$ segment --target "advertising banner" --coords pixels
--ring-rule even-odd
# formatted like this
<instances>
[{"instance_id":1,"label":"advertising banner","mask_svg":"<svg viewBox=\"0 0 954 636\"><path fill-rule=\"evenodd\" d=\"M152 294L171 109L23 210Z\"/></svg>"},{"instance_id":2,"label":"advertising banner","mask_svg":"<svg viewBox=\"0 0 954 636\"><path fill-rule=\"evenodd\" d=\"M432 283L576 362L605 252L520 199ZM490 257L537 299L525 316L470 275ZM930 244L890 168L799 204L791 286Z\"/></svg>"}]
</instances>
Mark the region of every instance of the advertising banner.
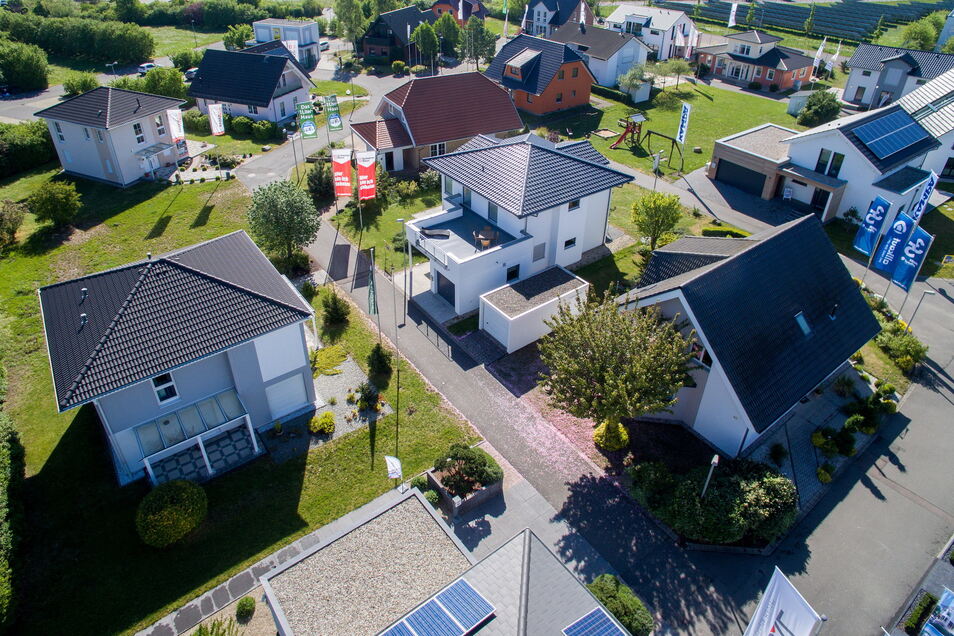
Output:
<instances>
[{"instance_id":1,"label":"advertising banner","mask_svg":"<svg viewBox=\"0 0 954 636\"><path fill-rule=\"evenodd\" d=\"M173 142L177 142L181 140L185 139L182 115L182 111L177 108L166 110L166 116L168 121L169 131Z\"/></svg>"},{"instance_id":2,"label":"advertising banner","mask_svg":"<svg viewBox=\"0 0 954 636\"><path fill-rule=\"evenodd\" d=\"M208 114L212 135L222 135L225 133L224 126L222 104L210 104L208 107Z\"/></svg>"},{"instance_id":3,"label":"advertising banner","mask_svg":"<svg viewBox=\"0 0 954 636\"><path fill-rule=\"evenodd\" d=\"M727 24L729 28L736 26L737 22L736 18L737 16L738 3L732 3L730 13Z\"/></svg>"},{"instance_id":4,"label":"advertising banner","mask_svg":"<svg viewBox=\"0 0 954 636\"><path fill-rule=\"evenodd\" d=\"M868 257L876 247L881 234L886 216L892 204L878 195L871 203L868 211L864 217L854 239L853 247Z\"/></svg>"},{"instance_id":5,"label":"advertising banner","mask_svg":"<svg viewBox=\"0 0 954 636\"><path fill-rule=\"evenodd\" d=\"M358 190L359 200L373 199L376 195L376 182L375 178L376 162L376 154L374 151L356 152L356 157L358 168Z\"/></svg>"},{"instance_id":6,"label":"advertising banner","mask_svg":"<svg viewBox=\"0 0 954 636\"><path fill-rule=\"evenodd\" d=\"M327 117L327 126L330 131L341 131L343 128L343 123L341 117L336 95L324 96L325 104L325 110Z\"/></svg>"},{"instance_id":7,"label":"advertising banner","mask_svg":"<svg viewBox=\"0 0 954 636\"><path fill-rule=\"evenodd\" d=\"M781 571L776 568L745 631L743 636L815 636L823 622L821 618Z\"/></svg>"},{"instance_id":8,"label":"advertising banner","mask_svg":"<svg viewBox=\"0 0 954 636\"><path fill-rule=\"evenodd\" d=\"M954 592L945 587L940 599L934 608L930 616L921 631L919 636L947 636L954 632Z\"/></svg>"},{"instance_id":9,"label":"advertising banner","mask_svg":"<svg viewBox=\"0 0 954 636\"><path fill-rule=\"evenodd\" d=\"M688 103L682 102L682 110L676 140L680 143L684 145L691 111L691 107Z\"/></svg>"},{"instance_id":10,"label":"advertising banner","mask_svg":"<svg viewBox=\"0 0 954 636\"><path fill-rule=\"evenodd\" d=\"M891 280L894 284L908 292L921 267L932 242L933 237L920 227L916 227L902 249L897 261Z\"/></svg>"},{"instance_id":11,"label":"advertising banner","mask_svg":"<svg viewBox=\"0 0 954 636\"><path fill-rule=\"evenodd\" d=\"M899 213L886 233L873 262L874 268L887 273L892 273L897 264L898 258L915 224L912 218L903 213Z\"/></svg>"},{"instance_id":12,"label":"advertising banner","mask_svg":"<svg viewBox=\"0 0 954 636\"><path fill-rule=\"evenodd\" d=\"M350 197L352 193L351 184L351 149L332 149L333 177L336 197Z\"/></svg>"},{"instance_id":13,"label":"advertising banner","mask_svg":"<svg viewBox=\"0 0 954 636\"><path fill-rule=\"evenodd\" d=\"M921 196L912 208L910 212L911 217L915 222L919 222L922 215L926 209L930 197L933 193L938 182L938 177L932 170L930 176L925 186Z\"/></svg>"},{"instance_id":14,"label":"advertising banner","mask_svg":"<svg viewBox=\"0 0 954 636\"><path fill-rule=\"evenodd\" d=\"M297 40L282 40L282 44L288 49L295 59L300 61L299 56L299 49Z\"/></svg>"},{"instance_id":15,"label":"advertising banner","mask_svg":"<svg viewBox=\"0 0 954 636\"><path fill-rule=\"evenodd\" d=\"M304 139L315 139L318 135L317 127L315 121L315 115L313 105L309 102L300 102L296 104L299 128Z\"/></svg>"}]
</instances>

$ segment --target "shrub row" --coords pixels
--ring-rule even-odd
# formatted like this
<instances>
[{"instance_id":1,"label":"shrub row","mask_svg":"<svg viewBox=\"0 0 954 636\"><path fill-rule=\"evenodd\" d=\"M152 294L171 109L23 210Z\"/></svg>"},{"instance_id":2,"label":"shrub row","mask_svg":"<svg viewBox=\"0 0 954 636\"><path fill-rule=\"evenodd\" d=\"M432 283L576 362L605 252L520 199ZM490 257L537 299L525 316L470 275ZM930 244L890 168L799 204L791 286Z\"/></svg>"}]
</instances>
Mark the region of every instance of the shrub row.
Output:
<instances>
[{"instance_id":1,"label":"shrub row","mask_svg":"<svg viewBox=\"0 0 954 636\"><path fill-rule=\"evenodd\" d=\"M720 237L743 238L751 234L736 228L726 227L706 227L702 229L702 235L709 237Z\"/></svg>"},{"instance_id":2,"label":"shrub row","mask_svg":"<svg viewBox=\"0 0 954 636\"><path fill-rule=\"evenodd\" d=\"M188 3L183 0L173 0L169 2L155 2L145 5L137 2L135 7L119 15L117 9L116 18L148 26L160 26L189 25L194 18L195 24L213 28L221 28L236 24L246 24L256 20L267 18L308 18L321 15L321 6L317 0L287 1L261 3L241 2L234 0L206 0Z\"/></svg>"},{"instance_id":3,"label":"shrub row","mask_svg":"<svg viewBox=\"0 0 954 636\"><path fill-rule=\"evenodd\" d=\"M643 603L630 588L621 582L615 575L603 574L586 586L594 595L633 636L649 636L655 628L655 622L652 615Z\"/></svg>"},{"instance_id":4,"label":"shrub row","mask_svg":"<svg viewBox=\"0 0 954 636\"><path fill-rule=\"evenodd\" d=\"M118 61L122 63L138 63L151 58L155 48L155 43L150 33L138 25L114 21L79 18L46 18L31 14L20 14L2 10L0 14L0 31L8 32L11 38L20 42L37 45L47 53L67 57L80 57L104 61Z\"/></svg>"},{"instance_id":5,"label":"shrub row","mask_svg":"<svg viewBox=\"0 0 954 636\"><path fill-rule=\"evenodd\" d=\"M47 75L47 54L39 47L34 45L0 39L0 73L3 83L10 85L14 91L22 91L41 90L47 88L48 84Z\"/></svg>"},{"instance_id":6,"label":"shrub row","mask_svg":"<svg viewBox=\"0 0 954 636\"><path fill-rule=\"evenodd\" d=\"M620 102L630 106L634 104L631 97L628 93L615 89L594 84L590 90L593 94Z\"/></svg>"},{"instance_id":7,"label":"shrub row","mask_svg":"<svg viewBox=\"0 0 954 636\"><path fill-rule=\"evenodd\" d=\"M56 158L56 154L46 124L44 120L33 121L14 124L0 123L0 179L42 165Z\"/></svg>"},{"instance_id":8,"label":"shrub row","mask_svg":"<svg viewBox=\"0 0 954 636\"><path fill-rule=\"evenodd\" d=\"M912 371L915 365L923 360L926 356L928 347L909 331L907 324L900 320L890 309L884 299L864 289L865 296L869 305L874 312L883 330L875 338L875 344L905 373Z\"/></svg>"},{"instance_id":9,"label":"shrub row","mask_svg":"<svg viewBox=\"0 0 954 636\"><path fill-rule=\"evenodd\" d=\"M906 620L904 624L904 631L908 634L912 636L919 634L921 629L933 610L939 599L935 596L929 593L925 592L919 599Z\"/></svg>"},{"instance_id":10,"label":"shrub row","mask_svg":"<svg viewBox=\"0 0 954 636\"><path fill-rule=\"evenodd\" d=\"M244 136L250 133L254 141L265 142L277 138L279 129L275 123L265 120L255 121L243 116L235 117L225 114L223 118L224 127L226 132L234 132ZM183 126L186 131L204 135L212 134L208 115L203 115L200 111L191 109L183 113Z\"/></svg>"},{"instance_id":11,"label":"shrub row","mask_svg":"<svg viewBox=\"0 0 954 636\"><path fill-rule=\"evenodd\" d=\"M13 617L15 604L14 553L17 544L20 509L17 497L17 492L24 477L24 454L17 433L7 415L0 411L0 631L9 626Z\"/></svg>"}]
</instances>

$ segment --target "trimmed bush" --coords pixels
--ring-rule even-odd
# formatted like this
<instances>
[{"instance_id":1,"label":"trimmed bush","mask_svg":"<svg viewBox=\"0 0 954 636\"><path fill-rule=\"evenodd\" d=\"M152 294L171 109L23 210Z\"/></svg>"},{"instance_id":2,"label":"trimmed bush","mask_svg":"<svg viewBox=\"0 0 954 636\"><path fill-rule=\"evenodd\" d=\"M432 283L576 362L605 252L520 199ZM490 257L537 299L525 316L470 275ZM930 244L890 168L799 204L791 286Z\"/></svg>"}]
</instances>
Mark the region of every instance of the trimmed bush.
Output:
<instances>
[{"instance_id":1,"label":"trimmed bush","mask_svg":"<svg viewBox=\"0 0 954 636\"><path fill-rule=\"evenodd\" d=\"M255 600L252 596L243 596L238 602L236 606L236 619L241 622L246 622L251 619L254 614L256 605Z\"/></svg>"},{"instance_id":2,"label":"trimmed bush","mask_svg":"<svg viewBox=\"0 0 954 636\"><path fill-rule=\"evenodd\" d=\"M39 222L50 222L57 228L68 224L74 220L82 207L81 197L77 192L74 184L54 181L45 184L30 195L27 200L27 207Z\"/></svg>"},{"instance_id":3,"label":"trimmed bush","mask_svg":"<svg viewBox=\"0 0 954 636\"><path fill-rule=\"evenodd\" d=\"M390 375L392 368L391 353L384 348L380 343L376 343L368 356L367 361L370 375L385 376Z\"/></svg>"},{"instance_id":4,"label":"trimmed bush","mask_svg":"<svg viewBox=\"0 0 954 636\"><path fill-rule=\"evenodd\" d=\"M770 459L776 466L781 467L786 458L789 456L789 451L780 443L776 443L771 446L769 453Z\"/></svg>"},{"instance_id":5,"label":"trimmed bush","mask_svg":"<svg viewBox=\"0 0 954 636\"><path fill-rule=\"evenodd\" d=\"M335 418L334 413L330 411L326 411L319 416L316 416L311 419L309 423L309 429L312 434L319 435L330 435L334 433L335 427Z\"/></svg>"},{"instance_id":6,"label":"trimmed bush","mask_svg":"<svg viewBox=\"0 0 954 636\"><path fill-rule=\"evenodd\" d=\"M597 447L610 452L623 450L629 445L629 436L628 431L624 425L615 420L606 420L594 429L593 436L593 440Z\"/></svg>"},{"instance_id":7,"label":"trimmed bush","mask_svg":"<svg viewBox=\"0 0 954 636\"><path fill-rule=\"evenodd\" d=\"M99 86L99 82L94 74L90 73L76 72L78 73L71 73L63 83L64 90L67 96L75 96L92 90Z\"/></svg>"},{"instance_id":8,"label":"trimmed bush","mask_svg":"<svg viewBox=\"0 0 954 636\"><path fill-rule=\"evenodd\" d=\"M398 76L404 74L407 69L407 65L404 61L400 60L396 60L391 63L392 73Z\"/></svg>"},{"instance_id":9,"label":"trimmed bush","mask_svg":"<svg viewBox=\"0 0 954 636\"><path fill-rule=\"evenodd\" d=\"M411 488L416 488L423 493L427 491L429 487L429 483L427 478L425 474L420 474L411 479L410 484Z\"/></svg>"},{"instance_id":10,"label":"trimmed bush","mask_svg":"<svg viewBox=\"0 0 954 636\"><path fill-rule=\"evenodd\" d=\"M21 514L20 510L19 491L24 478L24 452L17 433L8 416L0 411L0 631L9 626L14 616L16 581L13 575L12 561L18 544ZM0 399L2 399L3 387L0 387ZM0 376L0 383L5 381Z\"/></svg>"},{"instance_id":11,"label":"trimmed bush","mask_svg":"<svg viewBox=\"0 0 954 636\"><path fill-rule=\"evenodd\" d=\"M138 534L145 544L158 548L163 548L180 540L197 527L204 519L207 513L207 497L202 487L190 481L176 480L159 485L144 497L137 510L135 522Z\"/></svg>"},{"instance_id":12,"label":"trimmed bush","mask_svg":"<svg viewBox=\"0 0 954 636\"><path fill-rule=\"evenodd\" d=\"M615 89L594 84L591 89L592 93L602 97L614 100L630 106L632 106L633 102L631 96L626 92Z\"/></svg>"},{"instance_id":13,"label":"trimmed bush","mask_svg":"<svg viewBox=\"0 0 954 636\"><path fill-rule=\"evenodd\" d=\"M748 88L752 90L762 90L762 85L760 82L756 81L752 81L748 83Z\"/></svg>"},{"instance_id":14,"label":"trimmed bush","mask_svg":"<svg viewBox=\"0 0 954 636\"><path fill-rule=\"evenodd\" d=\"M730 227L704 227L702 230L702 235L709 237L719 237L742 238L750 236L750 233L738 228Z\"/></svg>"},{"instance_id":15,"label":"trimmed bush","mask_svg":"<svg viewBox=\"0 0 954 636\"><path fill-rule=\"evenodd\" d=\"M932 612L939 599L935 596L929 593L925 592L918 600L904 624L904 631L912 636L919 634L925 622Z\"/></svg>"},{"instance_id":16,"label":"trimmed bush","mask_svg":"<svg viewBox=\"0 0 954 636\"><path fill-rule=\"evenodd\" d=\"M341 325L347 322L350 311L350 307L347 302L333 291L322 298L322 314L323 323L327 326Z\"/></svg>"},{"instance_id":17,"label":"trimmed bush","mask_svg":"<svg viewBox=\"0 0 954 636\"><path fill-rule=\"evenodd\" d=\"M0 30L8 32L12 40L38 46L49 54L73 58L81 57L101 61L117 61L125 63L139 63L152 57L155 47L155 42L150 33L138 25L123 22L71 17L48 18L32 14L21 14L10 11L0 11Z\"/></svg>"},{"instance_id":18,"label":"trimmed bush","mask_svg":"<svg viewBox=\"0 0 954 636\"><path fill-rule=\"evenodd\" d=\"M14 91L27 91L44 89L48 87L48 65L46 52L36 45L10 41L0 39L0 74L6 83L10 85Z\"/></svg>"},{"instance_id":19,"label":"trimmed bush","mask_svg":"<svg viewBox=\"0 0 954 636\"><path fill-rule=\"evenodd\" d=\"M633 636L648 636L655 628L654 618L644 604L629 587L622 583L616 575L602 574L586 586L594 595Z\"/></svg>"},{"instance_id":20,"label":"trimmed bush","mask_svg":"<svg viewBox=\"0 0 954 636\"><path fill-rule=\"evenodd\" d=\"M42 165L55 159L57 155L53 146L46 123L42 120L14 124L0 123L0 178L4 178ZM0 56L2 56L2 46L0 46Z\"/></svg>"},{"instance_id":21,"label":"trimmed bush","mask_svg":"<svg viewBox=\"0 0 954 636\"><path fill-rule=\"evenodd\" d=\"M866 419L864 415L858 413L848 417L844 425L844 430L851 432L860 431L864 428L866 428Z\"/></svg>"},{"instance_id":22,"label":"trimmed bush","mask_svg":"<svg viewBox=\"0 0 954 636\"><path fill-rule=\"evenodd\" d=\"M664 504L665 498L674 488L675 480L666 465L660 462L643 462L629 468L629 474L632 480L632 486L631 490L634 497L640 504L652 509Z\"/></svg>"},{"instance_id":23,"label":"trimmed bush","mask_svg":"<svg viewBox=\"0 0 954 636\"><path fill-rule=\"evenodd\" d=\"M831 482L833 478L834 467L829 463L826 462L823 466L817 468L816 472L819 482L823 484L827 484Z\"/></svg>"},{"instance_id":24,"label":"trimmed bush","mask_svg":"<svg viewBox=\"0 0 954 636\"><path fill-rule=\"evenodd\" d=\"M232 119L232 129L236 134L247 135L251 134L253 124L253 120L244 116L239 116Z\"/></svg>"},{"instance_id":25,"label":"trimmed bush","mask_svg":"<svg viewBox=\"0 0 954 636\"><path fill-rule=\"evenodd\" d=\"M211 130L208 116L202 114L199 110L190 110L183 112L183 126L186 131L207 135L211 133Z\"/></svg>"},{"instance_id":26,"label":"trimmed bush","mask_svg":"<svg viewBox=\"0 0 954 636\"><path fill-rule=\"evenodd\" d=\"M464 444L457 443L451 445L447 452L437 459L434 464L434 470L443 473L440 477L442 484L451 494L462 498L482 487L497 483L503 479L503 471L494 458L480 448L470 447Z\"/></svg>"},{"instance_id":27,"label":"trimmed bush","mask_svg":"<svg viewBox=\"0 0 954 636\"><path fill-rule=\"evenodd\" d=\"M272 122L264 120L253 122L251 129L251 134L253 139L260 142L267 141L276 137L277 131L276 125Z\"/></svg>"},{"instance_id":28,"label":"trimmed bush","mask_svg":"<svg viewBox=\"0 0 954 636\"><path fill-rule=\"evenodd\" d=\"M425 498L432 506L436 508L439 504L440 500L440 495L436 490L432 489L428 489L422 492Z\"/></svg>"}]
</instances>

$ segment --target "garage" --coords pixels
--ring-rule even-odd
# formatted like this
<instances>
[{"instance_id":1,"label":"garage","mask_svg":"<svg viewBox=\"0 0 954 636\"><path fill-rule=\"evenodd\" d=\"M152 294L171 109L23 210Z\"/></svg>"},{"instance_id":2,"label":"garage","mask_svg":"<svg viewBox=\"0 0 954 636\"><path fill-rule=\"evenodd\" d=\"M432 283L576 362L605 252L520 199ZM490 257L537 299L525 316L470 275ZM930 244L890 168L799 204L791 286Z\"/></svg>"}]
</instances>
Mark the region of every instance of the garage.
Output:
<instances>
[{"instance_id":1,"label":"garage","mask_svg":"<svg viewBox=\"0 0 954 636\"><path fill-rule=\"evenodd\" d=\"M716 176L717 180L740 189L751 194L757 195L761 195L764 185L765 179L765 175L727 160L721 159L718 164Z\"/></svg>"}]
</instances>

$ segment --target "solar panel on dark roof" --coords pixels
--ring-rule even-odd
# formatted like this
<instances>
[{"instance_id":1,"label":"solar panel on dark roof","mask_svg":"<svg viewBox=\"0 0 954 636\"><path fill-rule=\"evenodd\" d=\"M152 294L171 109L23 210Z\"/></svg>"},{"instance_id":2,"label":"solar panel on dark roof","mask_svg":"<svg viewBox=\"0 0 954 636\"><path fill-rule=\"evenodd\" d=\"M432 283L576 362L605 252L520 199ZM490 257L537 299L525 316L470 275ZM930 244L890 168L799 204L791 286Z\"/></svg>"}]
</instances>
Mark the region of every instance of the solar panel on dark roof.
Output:
<instances>
[{"instance_id":1,"label":"solar panel on dark roof","mask_svg":"<svg viewBox=\"0 0 954 636\"><path fill-rule=\"evenodd\" d=\"M445 590L437 595L437 600L467 632L482 622L493 613L494 609L492 605L463 578L454 583Z\"/></svg>"},{"instance_id":2,"label":"solar panel on dark roof","mask_svg":"<svg viewBox=\"0 0 954 636\"><path fill-rule=\"evenodd\" d=\"M465 632L455 623L453 619L435 600L431 599L405 618L405 622L419 635L425 634L429 636L462 636Z\"/></svg>"},{"instance_id":3,"label":"solar panel on dark roof","mask_svg":"<svg viewBox=\"0 0 954 636\"><path fill-rule=\"evenodd\" d=\"M598 607L587 614L563 630L565 636L626 636L626 633L613 621L602 607Z\"/></svg>"},{"instance_id":4,"label":"solar panel on dark roof","mask_svg":"<svg viewBox=\"0 0 954 636\"><path fill-rule=\"evenodd\" d=\"M854 133L879 159L883 159L900 151L930 136L926 130L922 127L906 112L901 109L886 116L864 124L854 129Z\"/></svg>"}]
</instances>

